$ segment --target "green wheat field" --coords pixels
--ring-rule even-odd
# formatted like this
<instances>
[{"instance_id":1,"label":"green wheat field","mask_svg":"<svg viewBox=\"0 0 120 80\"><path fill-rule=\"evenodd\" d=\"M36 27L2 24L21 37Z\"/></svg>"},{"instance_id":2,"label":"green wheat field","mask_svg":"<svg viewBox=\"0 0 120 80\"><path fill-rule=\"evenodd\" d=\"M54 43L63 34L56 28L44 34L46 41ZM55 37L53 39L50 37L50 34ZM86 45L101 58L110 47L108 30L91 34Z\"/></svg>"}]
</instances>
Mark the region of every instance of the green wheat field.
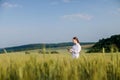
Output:
<instances>
[{"instance_id":1,"label":"green wheat field","mask_svg":"<svg viewBox=\"0 0 120 80\"><path fill-rule=\"evenodd\" d=\"M83 50L81 53L79 59L74 59L70 56L72 55L66 51L58 50L61 53L57 54L41 54L36 51L30 51L29 54L25 54L25 52L8 53L4 54L0 54L0 80L120 80L120 54L118 53L89 53L91 54L85 53Z\"/></svg>"}]
</instances>

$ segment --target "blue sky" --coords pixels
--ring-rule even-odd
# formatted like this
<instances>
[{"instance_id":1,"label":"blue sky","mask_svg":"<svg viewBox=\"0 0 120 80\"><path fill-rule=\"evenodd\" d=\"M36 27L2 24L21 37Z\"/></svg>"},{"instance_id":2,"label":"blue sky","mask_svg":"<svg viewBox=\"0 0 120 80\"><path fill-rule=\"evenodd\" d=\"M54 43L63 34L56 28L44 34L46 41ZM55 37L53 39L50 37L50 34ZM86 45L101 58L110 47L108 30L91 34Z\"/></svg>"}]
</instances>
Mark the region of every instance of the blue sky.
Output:
<instances>
[{"instance_id":1,"label":"blue sky","mask_svg":"<svg viewBox=\"0 0 120 80\"><path fill-rule=\"evenodd\" d=\"M71 40L73 36L77 36L80 40L82 42L87 42L91 41L92 42L97 41L102 38L110 37L112 35L116 34L120 34L120 1L118 0L0 0L0 47L14 46L19 45L34 43L51 43L64 42L71 41Z\"/></svg>"}]
</instances>

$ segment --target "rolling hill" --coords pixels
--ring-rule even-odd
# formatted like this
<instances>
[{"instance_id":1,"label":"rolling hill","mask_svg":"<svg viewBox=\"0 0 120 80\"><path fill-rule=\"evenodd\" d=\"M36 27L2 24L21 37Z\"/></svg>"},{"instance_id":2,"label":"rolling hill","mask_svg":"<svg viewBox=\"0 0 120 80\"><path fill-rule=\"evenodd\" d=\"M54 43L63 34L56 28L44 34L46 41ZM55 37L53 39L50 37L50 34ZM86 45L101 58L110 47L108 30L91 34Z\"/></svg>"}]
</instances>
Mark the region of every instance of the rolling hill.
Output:
<instances>
[{"instance_id":1,"label":"rolling hill","mask_svg":"<svg viewBox=\"0 0 120 80\"><path fill-rule=\"evenodd\" d=\"M30 50L41 49L45 47L46 48L53 48L66 47L71 46L74 44L71 42L66 42L62 43L53 43L47 44L49 43L44 44L46 43L42 44L44 43L34 44L23 45L21 46L9 47L2 49L1 47L0 52L0 53L4 53L5 51L3 50L6 50L8 52L12 52L23 51ZM94 42L81 42L81 46L82 45L94 44Z\"/></svg>"}]
</instances>

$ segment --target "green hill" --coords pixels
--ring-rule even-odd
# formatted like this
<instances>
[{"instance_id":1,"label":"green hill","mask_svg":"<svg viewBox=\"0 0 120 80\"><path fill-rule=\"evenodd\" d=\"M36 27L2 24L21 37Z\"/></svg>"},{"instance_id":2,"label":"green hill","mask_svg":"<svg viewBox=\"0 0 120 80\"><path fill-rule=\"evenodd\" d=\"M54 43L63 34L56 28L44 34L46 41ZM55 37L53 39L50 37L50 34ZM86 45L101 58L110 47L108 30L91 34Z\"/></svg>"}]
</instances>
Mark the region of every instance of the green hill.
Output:
<instances>
[{"instance_id":1,"label":"green hill","mask_svg":"<svg viewBox=\"0 0 120 80\"><path fill-rule=\"evenodd\" d=\"M46 44L48 43L44 44L43 43L35 44L31 44L19 46L11 47L6 48L2 49L0 49L0 53L4 53L5 51L10 52L24 51L29 50L41 49L45 47L46 48L53 48L66 47L71 46L74 44L71 42L65 42L63 43L54 43ZM81 42L81 45L85 45L88 44L86 45L91 44L95 43L93 42Z\"/></svg>"},{"instance_id":2,"label":"green hill","mask_svg":"<svg viewBox=\"0 0 120 80\"><path fill-rule=\"evenodd\" d=\"M106 52L118 52L119 51L120 53L120 35L114 35L109 38L104 39L104 38L98 41L95 45L90 48L88 52L90 53L95 52L103 52L103 50Z\"/></svg>"}]
</instances>

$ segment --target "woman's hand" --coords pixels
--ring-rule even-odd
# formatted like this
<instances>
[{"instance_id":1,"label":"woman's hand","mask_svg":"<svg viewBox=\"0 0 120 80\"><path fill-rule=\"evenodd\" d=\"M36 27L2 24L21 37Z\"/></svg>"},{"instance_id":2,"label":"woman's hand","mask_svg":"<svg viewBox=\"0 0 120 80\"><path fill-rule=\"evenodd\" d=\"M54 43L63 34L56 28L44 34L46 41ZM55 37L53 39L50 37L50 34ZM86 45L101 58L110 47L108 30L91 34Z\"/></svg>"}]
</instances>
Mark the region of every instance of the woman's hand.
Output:
<instances>
[{"instance_id":1,"label":"woman's hand","mask_svg":"<svg viewBox=\"0 0 120 80\"><path fill-rule=\"evenodd\" d=\"M71 48L70 50L71 54L73 51Z\"/></svg>"},{"instance_id":2,"label":"woman's hand","mask_svg":"<svg viewBox=\"0 0 120 80\"><path fill-rule=\"evenodd\" d=\"M69 52L72 53L73 51L74 50L70 49Z\"/></svg>"},{"instance_id":3,"label":"woman's hand","mask_svg":"<svg viewBox=\"0 0 120 80\"><path fill-rule=\"evenodd\" d=\"M71 54L73 50L69 48L67 49Z\"/></svg>"}]
</instances>

